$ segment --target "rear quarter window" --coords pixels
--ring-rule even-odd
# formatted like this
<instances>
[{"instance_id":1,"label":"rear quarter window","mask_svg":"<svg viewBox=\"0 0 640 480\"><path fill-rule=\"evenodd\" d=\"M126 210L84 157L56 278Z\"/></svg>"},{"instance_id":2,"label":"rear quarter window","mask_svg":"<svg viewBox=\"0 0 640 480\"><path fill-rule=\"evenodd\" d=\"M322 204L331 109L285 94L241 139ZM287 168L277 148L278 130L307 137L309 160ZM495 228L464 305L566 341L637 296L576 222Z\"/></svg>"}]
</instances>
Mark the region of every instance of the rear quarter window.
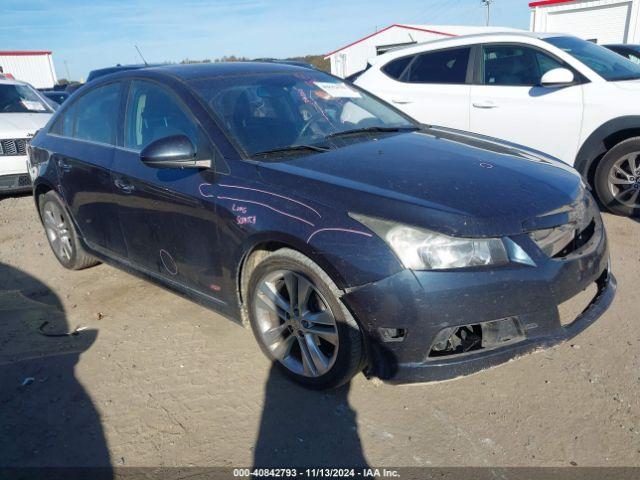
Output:
<instances>
[{"instance_id":1,"label":"rear quarter window","mask_svg":"<svg viewBox=\"0 0 640 480\"><path fill-rule=\"evenodd\" d=\"M386 64L381 70L385 73L390 77L396 80L399 80L406 68L414 57L412 56L405 57L393 60Z\"/></svg>"}]
</instances>

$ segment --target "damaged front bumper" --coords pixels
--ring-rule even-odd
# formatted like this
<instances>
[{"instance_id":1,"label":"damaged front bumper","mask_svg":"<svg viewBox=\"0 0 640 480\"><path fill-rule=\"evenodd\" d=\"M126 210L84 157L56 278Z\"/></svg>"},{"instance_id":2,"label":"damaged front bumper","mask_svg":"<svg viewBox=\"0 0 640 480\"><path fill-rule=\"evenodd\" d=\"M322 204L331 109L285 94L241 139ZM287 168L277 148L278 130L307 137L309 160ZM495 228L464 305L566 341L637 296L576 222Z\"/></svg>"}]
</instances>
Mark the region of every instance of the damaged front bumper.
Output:
<instances>
[{"instance_id":1,"label":"damaged front bumper","mask_svg":"<svg viewBox=\"0 0 640 480\"><path fill-rule=\"evenodd\" d=\"M565 258L548 258L536 247L526 234L512 238L534 258L535 266L512 264L503 267L440 271L404 271L380 281L350 291L341 298L357 318L368 339L370 365L368 373L391 383L404 383L446 380L470 374L505 362L530 352L557 344L572 338L597 320L611 304L615 296L616 282L610 271L606 235L601 223L591 242ZM567 304L573 307L574 314L565 312ZM573 303L583 303L577 309Z\"/></svg>"}]
</instances>

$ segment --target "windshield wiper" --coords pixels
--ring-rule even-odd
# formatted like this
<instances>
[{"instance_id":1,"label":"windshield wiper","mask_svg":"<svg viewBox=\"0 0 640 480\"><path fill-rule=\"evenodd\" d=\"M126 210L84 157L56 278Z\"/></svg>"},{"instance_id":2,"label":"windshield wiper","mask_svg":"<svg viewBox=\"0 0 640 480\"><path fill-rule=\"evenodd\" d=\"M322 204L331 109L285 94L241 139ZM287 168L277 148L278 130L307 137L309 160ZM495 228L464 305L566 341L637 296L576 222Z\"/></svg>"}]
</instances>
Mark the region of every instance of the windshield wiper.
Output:
<instances>
[{"instance_id":1,"label":"windshield wiper","mask_svg":"<svg viewBox=\"0 0 640 480\"><path fill-rule=\"evenodd\" d=\"M292 146L277 148L263 151L255 153L251 156L266 156L275 154L288 153L293 153L301 151L326 152L330 148L320 146L312 145L292 145Z\"/></svg>"},{"instance_id":2,"label":"windshield wiper","mask_svg":"<svg viewBox=\"0 0 640 480\"><path fill-rule=\"evenodd\" d=\"M336 137L345 136L364 134L382 132L389 132L410 131L414 131L422 129L417 126L395 127L385 127L377 126L375 127L370 127L355 129L347 130L330 134L325 137L325 139L336 138Z\"/></svg>"}]
</instances>

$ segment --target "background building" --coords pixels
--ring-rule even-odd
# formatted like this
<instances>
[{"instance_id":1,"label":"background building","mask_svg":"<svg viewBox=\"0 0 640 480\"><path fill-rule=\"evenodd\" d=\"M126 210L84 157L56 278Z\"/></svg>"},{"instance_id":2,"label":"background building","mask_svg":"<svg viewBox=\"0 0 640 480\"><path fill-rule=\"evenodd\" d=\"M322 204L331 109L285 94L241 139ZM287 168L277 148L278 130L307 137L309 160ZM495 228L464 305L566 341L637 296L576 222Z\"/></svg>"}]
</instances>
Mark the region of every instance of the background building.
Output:
<instances>
[{"instance_id":1,"label":"background building","mask_svg":"<svg viewBox=\"0 0 640 480\"><path fill-rule=\"evenodd\" d=\"M36 88L52 88L57 83L57 79L53 63L51 51L0 51L0 64L5 74L9 74L18 80L24 81L29 83Z\"/></svg>"},{"instance_id":2,"label":"background building","mask_svg":"<svg viewBox=\"0 0 640 480\"><path fill-rule=\"evenodd\" d=\"M567 33L602 44L611 43L640 43L640 19L639 14L640 0L543 0L530 3L531 13L531 30L535 32L550 32Z\"/></svg>"},{"instance_id":3,"label":"background building","mask_svg":"<svg viewBox=\"0 0 640 480\"><path fill-rule=\"evenodd\" d=\"M330 60L332 73L343 78L365 69L368 59L384 53L391 49L411 45L445 37L477 33L485 33L499 31L515 31L516 29L501 27L453 26L413 25L393 24L370 35L360 39L327 54L325 58Z\"/></svg>"}]
</instances>

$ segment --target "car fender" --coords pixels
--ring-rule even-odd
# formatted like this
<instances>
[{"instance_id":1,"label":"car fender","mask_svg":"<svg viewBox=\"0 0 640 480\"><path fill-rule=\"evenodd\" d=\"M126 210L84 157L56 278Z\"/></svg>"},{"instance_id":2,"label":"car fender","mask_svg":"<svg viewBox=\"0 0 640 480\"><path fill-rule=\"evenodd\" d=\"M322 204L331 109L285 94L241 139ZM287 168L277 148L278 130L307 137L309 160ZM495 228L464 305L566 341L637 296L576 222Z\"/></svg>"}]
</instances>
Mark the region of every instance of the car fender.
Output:
<instances>
[{"instance_id":1,"label":"car fender","mask_svg":"<svg viewBox=\"0 0 640 480\"><path fill-rule=\"evenodd\" d=\"M596 128L585 140L579 150L574 163L574 167L578 170L585 180L589 180L595 166L594 162L602 156L607 150L620 141L635 135L640 135L640 116L636 115L628 115L615 118L608 121ZM608 143L612 138L615 139L618 133L622 134L620 138L614 141L613 145ZM624 133L628 131L628 135Z\"/></svg>"}]
</instances>

